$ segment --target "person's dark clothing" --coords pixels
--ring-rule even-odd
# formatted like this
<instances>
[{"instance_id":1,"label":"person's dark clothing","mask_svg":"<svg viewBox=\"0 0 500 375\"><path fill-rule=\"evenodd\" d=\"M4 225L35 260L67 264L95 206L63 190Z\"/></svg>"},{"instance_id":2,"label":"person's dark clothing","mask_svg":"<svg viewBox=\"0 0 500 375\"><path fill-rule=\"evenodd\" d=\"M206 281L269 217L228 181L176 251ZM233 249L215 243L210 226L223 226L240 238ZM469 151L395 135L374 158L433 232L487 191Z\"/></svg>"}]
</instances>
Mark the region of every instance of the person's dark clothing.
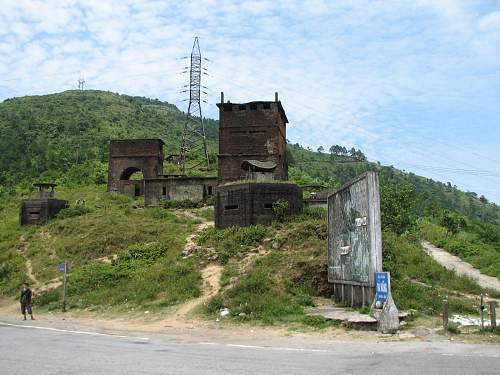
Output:
<instances>
[{"instance_id":1,"label":"person's dark clothing","mask_svg":"<svg viewBox=\"0 0 500 375\"><path fill-rule=\"evenodd\" d=\"M27 313L31 315L32 313L32 293L31 289L27 288L27 289L21 292L20 300L21 306L21 311L23 315Z\"/></svg>"},{"instance_id":2,"label":"person's dark clothing","mask_svg":"<svg viewBox=\"0 0 500 375\"><path fill-rule=\"evenodd\" d=\"M32 293L31 289L27 288L27 289L21 292L20 301L21 304L31 304L32 302Z\"/></svg>"}]
</instances>

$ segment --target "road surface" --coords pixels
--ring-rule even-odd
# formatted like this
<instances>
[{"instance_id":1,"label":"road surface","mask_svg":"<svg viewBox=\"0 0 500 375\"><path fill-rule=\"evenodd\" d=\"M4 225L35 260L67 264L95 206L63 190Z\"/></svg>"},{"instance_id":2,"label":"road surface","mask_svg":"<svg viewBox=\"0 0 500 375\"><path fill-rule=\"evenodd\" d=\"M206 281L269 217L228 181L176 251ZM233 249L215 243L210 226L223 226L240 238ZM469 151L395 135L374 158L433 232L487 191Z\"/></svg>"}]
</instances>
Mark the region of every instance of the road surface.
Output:
<instances>
[{"instance_id":1,"label":"road surface","mask_svg":"<svg viewBox=\"0 0 500 375\"><path fill-rule=\"evenodd\" d=\"M103 333L45 326L39 322L12 322L0 322L0 374L35 375L103 374L107 375L124 374L204 374L213 375L232 374L284 374L288 375L301 374L386 374L498 374L500 367L500 347L451 343L447 341L431 342L378 342L310 340L281 337L249 341L242 337L200 341L190 335L177 336L165 334Z\"/></svg>"},{"instance_id":2,"label":"road surface","mask_svg":"<svg viewBox=\"0 0 500 375\"><path fill-rule=\"evenodd\" d=\"M458 275L467 276L475 280L481 287L495 290L500 293L500 280L494 277L483 274L478 270L468 263L442 249L437 247L426 241L422 241L422 245L425 251L435 259L439 263L447 269L455 271Z\"/></svg>"}]
</instances>

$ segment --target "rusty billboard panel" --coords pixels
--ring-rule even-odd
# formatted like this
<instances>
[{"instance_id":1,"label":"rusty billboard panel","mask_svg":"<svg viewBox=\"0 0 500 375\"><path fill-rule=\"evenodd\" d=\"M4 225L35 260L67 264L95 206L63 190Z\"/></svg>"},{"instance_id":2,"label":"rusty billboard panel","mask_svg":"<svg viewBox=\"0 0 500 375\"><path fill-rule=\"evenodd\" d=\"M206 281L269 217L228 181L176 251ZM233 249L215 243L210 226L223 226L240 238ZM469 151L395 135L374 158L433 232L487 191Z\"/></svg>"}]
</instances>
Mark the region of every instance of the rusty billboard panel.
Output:
<instances>
[{"instance_id":1,"label":"rusty billboard panel","mask_svg":"<svg viewBox=\"0 0 500 375\"><path fill-rule=\"evenodd\" d=\"M382 253L379 188L378 175L374 172L366 172L336 191L328 197L328 281L334 284L335 299L352 306L369 306L374 298L375 290L375 272L382 271Z\"/></svg>"}]
</instances>

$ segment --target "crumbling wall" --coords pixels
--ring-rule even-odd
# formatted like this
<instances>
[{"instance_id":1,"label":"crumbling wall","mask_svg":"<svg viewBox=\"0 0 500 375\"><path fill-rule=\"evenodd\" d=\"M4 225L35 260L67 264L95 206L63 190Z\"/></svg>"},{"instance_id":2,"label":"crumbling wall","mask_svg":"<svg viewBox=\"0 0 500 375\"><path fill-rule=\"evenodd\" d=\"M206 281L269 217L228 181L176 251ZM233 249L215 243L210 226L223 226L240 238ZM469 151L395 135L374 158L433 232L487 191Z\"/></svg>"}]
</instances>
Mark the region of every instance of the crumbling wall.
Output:
<instances>
[{"instance_id":1,"label":"crumbling wall","mask_svg":"<svg viewBox=\"0 0 500 375\"><path fill-rule=\"evenodd\" d=\"M196 201L205 199L210 196L214 195L217 184L217 179L214 177L189 177L168 177L145 180L145 206L154 206L158 204L160 200L192 200Z\"/></svg>"}]
</instances>

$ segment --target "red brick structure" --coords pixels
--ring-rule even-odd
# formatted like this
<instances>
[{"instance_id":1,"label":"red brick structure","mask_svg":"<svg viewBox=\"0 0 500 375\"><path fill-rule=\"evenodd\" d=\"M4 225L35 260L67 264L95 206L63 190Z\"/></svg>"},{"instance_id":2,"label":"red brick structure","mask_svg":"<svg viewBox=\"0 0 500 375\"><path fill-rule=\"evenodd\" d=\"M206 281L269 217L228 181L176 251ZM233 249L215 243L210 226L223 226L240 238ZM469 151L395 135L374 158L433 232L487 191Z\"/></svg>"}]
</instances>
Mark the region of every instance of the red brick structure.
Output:
<instances>
[{"instance_id":1,"label":"red brick structure","mask_svg":"<svg viewBox=\"0 0 500 375\"><path fill-rule=\"evenodd\" d=\"M276 94L275 101L258 101L246 103L224 103L223 94L221 94L221 103L217 104L219 111L219 138L218 179L220 185L228 182L249 179L270 180L280 181L287 180L288 174L286 155L286 125L288 121L284 110ZM255 178L258 173L262 174L262 178ZM260 168L261 164L267 168Z\"/></svg>"},{"instance_id":2,"label":"red brick structure","mask_svg":"<svg viewBox=\"0 0 500 375\"><path fill-rule=\"evenodd\" d=\"M164 142L160 139L134 139L132 140L112 140L110 144L109 166L108 173L108 191L117 191L137 196L144 194L144 180L136 181L129 180L132 174L141 170L144 179L152 179L156 178L163 173L163 150Z\"/></svg>"}]
</instances>

